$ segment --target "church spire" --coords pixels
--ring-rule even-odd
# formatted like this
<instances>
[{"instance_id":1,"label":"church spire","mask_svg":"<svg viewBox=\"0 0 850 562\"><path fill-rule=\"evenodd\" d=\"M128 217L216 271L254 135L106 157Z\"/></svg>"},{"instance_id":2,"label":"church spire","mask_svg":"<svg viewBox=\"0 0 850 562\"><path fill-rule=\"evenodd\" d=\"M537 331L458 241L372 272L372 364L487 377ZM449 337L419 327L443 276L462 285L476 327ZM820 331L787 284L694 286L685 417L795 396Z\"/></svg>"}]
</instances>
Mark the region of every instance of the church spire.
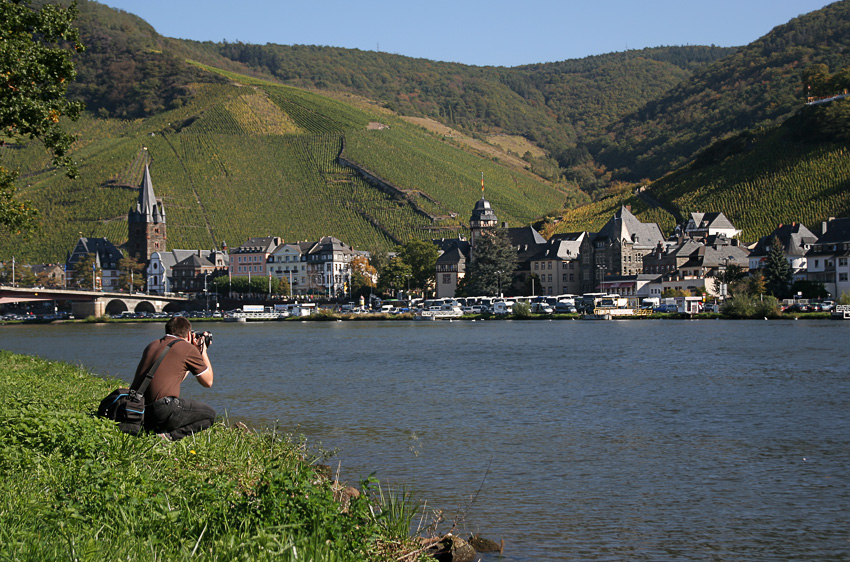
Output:
<instances>
[{"instance_id":1,"label":"church spire","mask_svg":"<svg viewBox=\"0 0 850 562\"><path fill-rule=\"evenodd\" d=\"M135 205L128 214L128 243L127 247L130 254L142 262L148 262L152 253L166 251L166 221L165 212L161 201L157 200L154 192L148 163L146 159L142 181L139 186L139 194Z\"/></svg>"},{"instance_id":2,"label":"church spire","mask_svg":"<svg viewBox=\"0 0 850 562\"><path fill-rule=\"evenodd\" d=\"M136 213L147 219L143 222L149 222L160 223L165 222L165 214L161 203L157 201L153 188L150 173L149 166L146 162L143 177L140 187L140 192L136 207Z\"/></svg>"}]
</instances>

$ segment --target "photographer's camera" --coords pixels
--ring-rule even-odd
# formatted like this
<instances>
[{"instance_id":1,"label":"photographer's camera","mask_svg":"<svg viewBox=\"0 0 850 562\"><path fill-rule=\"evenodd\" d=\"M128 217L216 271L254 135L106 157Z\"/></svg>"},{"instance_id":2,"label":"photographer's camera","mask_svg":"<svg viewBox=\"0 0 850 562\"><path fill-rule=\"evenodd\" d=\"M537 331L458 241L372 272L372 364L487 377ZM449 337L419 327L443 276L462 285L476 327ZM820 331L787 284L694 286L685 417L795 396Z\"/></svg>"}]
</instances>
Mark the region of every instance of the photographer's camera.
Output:
<instances>
[{"instance_id":1,"label":"photographer's camera","mask_svg":"<svg viewBox=\"0 0 850 562\"><path fill-rule=\"evenodd\" d=\"M205 346L208 347L212 344L212 332L202 331L204 332L192 331L193 339L197 342L203 341Z\"/></svg>"}]
</instances>

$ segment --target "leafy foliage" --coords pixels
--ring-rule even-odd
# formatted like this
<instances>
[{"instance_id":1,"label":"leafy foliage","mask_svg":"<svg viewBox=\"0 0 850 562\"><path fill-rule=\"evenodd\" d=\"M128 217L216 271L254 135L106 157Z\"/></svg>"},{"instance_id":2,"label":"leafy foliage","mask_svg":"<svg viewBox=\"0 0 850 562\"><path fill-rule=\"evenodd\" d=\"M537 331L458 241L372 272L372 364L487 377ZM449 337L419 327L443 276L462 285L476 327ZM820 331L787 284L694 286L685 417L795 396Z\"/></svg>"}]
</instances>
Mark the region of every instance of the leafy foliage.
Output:
<instances>
[{"instance_id":1,"label":"leafy foliage","mask_svg":"<svg viewBox=\"0 0 850 562\"><path fill-rule=\"evenodd\" d=\"M798 17L721 60L696 70L693 76L616 124L605 134L590 143L590 151L602 165L618 169L617 177L633 181L645 177L657 177L688 162L695 154L715 141L748 129L777 125L794 113L807 96L801 80L804 70L815 64L824 64L827 68L840 69L850 66L850 3L836 2L820 10Z\"/></svg>"},{"instance_id":2,"label":"leafy foliage","mask_svg":"<svg viewBox=\"0 0 850 562\"><path fill-rule=\"evenodd\" d=\"M469 280L466 286L466 291L469 296L486 295L497 295L501 293L509 293L513 273L516 268L516 251L504 229L497 229L493 231L486 231L476 239L471 262L467 269Z\"/></svg>"},{"instance_id":3,"label":"leafy foliage","mask_svg":"<svg viewBox=\"0 0 850 562\"><path fill-rule=\"evenodd\" d=\"M76 167L67 153L75 139L62 129L61 118L75 120L82 109L82 104L69 102L65 96L67 84L77 76L71 58L71 50L79 51L83 50L77 29L72 25L77 12L75 3L68 8L48 4L38 9L31 8L28 1L1 0L0 5L0 113L0 148L8 140L39 139L52 154L52 165L65 167L69 177L76 177ZM17 172L0 165L0 225L16 230L31 227L37 212L30 202L16 200L14 182L18 176Z\"/></svg>"}]
</instances>

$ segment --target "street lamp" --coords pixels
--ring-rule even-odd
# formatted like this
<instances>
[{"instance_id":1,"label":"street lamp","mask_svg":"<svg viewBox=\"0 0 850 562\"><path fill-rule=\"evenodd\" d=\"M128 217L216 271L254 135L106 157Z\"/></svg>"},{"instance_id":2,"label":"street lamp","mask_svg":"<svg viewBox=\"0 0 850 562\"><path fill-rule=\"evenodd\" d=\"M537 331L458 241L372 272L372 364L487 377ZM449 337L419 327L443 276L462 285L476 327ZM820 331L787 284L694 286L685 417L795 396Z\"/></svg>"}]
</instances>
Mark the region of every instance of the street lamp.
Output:
<instances>
[{"instance_id":1,"label":"street lamp","mask_svg":"<svg viewBox=\"0 0 850 562\"><path fill-rule=\"evenodd\" d=\"M605 273L605 270L608 268L604 265L597 265L597 270L599 273L599 283L598 288L599 292L604 292L603 289L603 285Z\"/></svg>"},{"instance_id":2,"label":"street lamp","mask_svg":"<svg viewBox=\"0 0 850 562\"><path fill-rule=\"evenodd\" d=\"M205 271L204 276L204 283L205 305L205 312L208 317L209 314L209 302L208 283L208 279L209 273Z\"/></svg>"},{"instance_id":3,"label":"street lamp","mask_svg":"<svg viewBox=\"0 0 850 562\"><path fill-rule=\"evenodd\" d=\"M497 276L498 296L501 298L502 297L501 284L501 278L504 272L502 270L498 270L495 272Z\"/></svg>"}]
</instances>

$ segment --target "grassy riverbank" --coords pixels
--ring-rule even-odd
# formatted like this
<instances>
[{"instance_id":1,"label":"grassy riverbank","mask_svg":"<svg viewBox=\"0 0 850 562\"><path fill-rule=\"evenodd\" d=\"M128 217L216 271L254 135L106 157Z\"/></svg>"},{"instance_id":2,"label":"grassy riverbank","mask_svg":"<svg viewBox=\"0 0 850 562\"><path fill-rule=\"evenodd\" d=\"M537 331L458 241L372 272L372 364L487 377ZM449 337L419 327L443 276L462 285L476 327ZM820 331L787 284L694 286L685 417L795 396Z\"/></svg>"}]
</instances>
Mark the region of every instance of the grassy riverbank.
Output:
<instances>
[{"instance_id":1,"label":"grassy riverbank","mask_svg":"<svg viewBox=\"0 0 850 562\"><path fill-rule=\"evenodd\" d=\"M0 548L1 560L284 560L332 561L402 559L415 561L419 541L409 536L409 524L416 506L406 494L383 491L375 481L363 485L359 497L318 470L304 444L270 431L258 433L220 423L192 438L169 444L152 435L133 437L118 432L111 423L90 415L100 399L117 386L119 381L105 381L72 365L0 351Z\"/></svg>"}]
</instances>

